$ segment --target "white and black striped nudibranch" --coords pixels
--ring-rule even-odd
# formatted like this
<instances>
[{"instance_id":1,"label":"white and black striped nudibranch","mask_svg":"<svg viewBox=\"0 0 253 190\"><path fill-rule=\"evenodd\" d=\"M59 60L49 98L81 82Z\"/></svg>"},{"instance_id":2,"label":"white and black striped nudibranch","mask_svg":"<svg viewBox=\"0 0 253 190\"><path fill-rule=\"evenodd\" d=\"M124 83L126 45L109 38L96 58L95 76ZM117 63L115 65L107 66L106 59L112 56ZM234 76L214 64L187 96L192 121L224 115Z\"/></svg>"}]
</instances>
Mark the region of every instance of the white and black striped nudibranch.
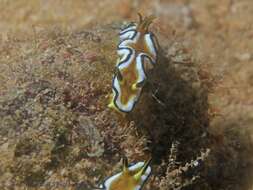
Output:
<instances>
[{"instance_id":1,"label":"white and black striped nudibranch","mask_svg":"<svg viewBox=\"0 0 253 190\"><path fill-rule=\"evenodd\" d=\"M123 168L121 172L114 175L108 178L100 185L99 189L104 190L141 190L151 173L151 169L150 165L151 159L146 162L139 162L135 164L129 165L127 159L125 159L127 158L123 159Z\"/></svg>"},{"instance_id":2,"label":"white and black striped nudibranch","mask_svg":"<svg viewBox=\"0 0 253 190\"><path fill-rule=\"evenodd\" d=\"M131 112L139 98L144 84L147 78L147 71L153 68L157 61L158 45L157 39L153 33L149 31L149 26L155 18L153 16L145 17L144 20L140 14L139 15L140 19L138 24L136 23L132 23L125 27L120 31L119 36L120 41L117 48L117 52L119 56L116 66L116 71L112 81L112 89L113 93L109 107L110 107L122 112Z\"/></svg>"},{"instance_id":3,"label":"white and black striped nudibranch","mask_svg":"<svg viewBox=\"0 0 253 190\"><path fill-rule=\"evenodd\" d=\"M122 41L126 39L133 39L137 33L136 28L137 27L136 23L131 23L129 24L120 31L119 36L120 41Z\"/></svg>"}]
</instances>

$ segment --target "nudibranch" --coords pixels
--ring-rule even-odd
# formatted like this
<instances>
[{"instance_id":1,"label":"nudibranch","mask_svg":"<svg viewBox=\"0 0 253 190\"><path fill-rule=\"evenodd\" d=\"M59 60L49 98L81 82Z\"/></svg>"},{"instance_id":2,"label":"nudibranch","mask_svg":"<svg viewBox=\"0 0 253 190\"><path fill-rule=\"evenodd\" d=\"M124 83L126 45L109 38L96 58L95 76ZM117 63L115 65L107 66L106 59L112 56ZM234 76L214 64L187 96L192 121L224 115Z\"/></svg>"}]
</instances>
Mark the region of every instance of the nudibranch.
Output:
<instances>
[{"instance_id":1,"label":"nudibranch","mask_svg":"<svg viewBox=\"0 0 253 190\"><path fill-rule=\"evenodd\" d=\"M128 162L126 158L124 158L123 161L123 168L121 172L110 177L106 179L100 187L101 190L141 190L151 173L151 169L150 165L151 159L145 162L139 162L135 164L129 165L128 166Z\"/></svg>"},{"instance_id":2,"label":"nudibranch","mask_svg":"<svg viewBox=\"0 0 253 190\"><path fill-rule=\"evenodd\" d=\"M132 111L140 96L143 87L147 78L147 72L155 66L157 60L158 46L158 42L154 34L149 31L149 26L155 18L153 16L145 17L144 20L139 13L139 23L131 23L120 31L119 36L120 41L117 47L117 53L119 56L116 66L115 73L113 77L112 84L112 89L113 93L109 107L113 108L119 111L128 113Z\"/></svg>"}]
</instances>

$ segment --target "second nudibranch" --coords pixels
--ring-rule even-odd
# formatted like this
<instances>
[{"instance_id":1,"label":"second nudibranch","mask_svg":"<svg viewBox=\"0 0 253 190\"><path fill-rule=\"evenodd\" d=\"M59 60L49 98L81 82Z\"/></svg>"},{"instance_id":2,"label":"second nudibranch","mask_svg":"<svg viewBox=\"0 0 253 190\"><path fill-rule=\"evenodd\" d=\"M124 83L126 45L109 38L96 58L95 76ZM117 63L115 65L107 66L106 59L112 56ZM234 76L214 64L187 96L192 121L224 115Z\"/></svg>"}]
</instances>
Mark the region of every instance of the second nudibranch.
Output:
<instances>
[{"instance_id":1,"label":"second nudibranch","mask_svg":"<svg viewBox=\"0 0 253 190\"><path fill-rule=\"evenodd\" d=\"M143 20L140 14L140 19L139 23L132 23L127 26L120 31L119 35L120 41L117 50L119 57L118 61L117 61L115 74L112 81L112 89L113 93L109 107L116 109L117 111L126 112L131 112L133 109L140 96L142 89L147 78L147 72L154 67L156 63L158 50L158 43L156 38L153 33L149 31L149 26L152 22L154 18L153 16L145 17Z\"/></svg>"},{"instance_id":2,"label":"second nudibranch","mask_svg":"<svg viewBox=\"0 0 253 190\"><path fill-rule=\"evenodd\" d=\"M129 166L128 163L127 158L123 159L123 167L122 172L121 172L110 177L106 179L99 189L104 190L141 190L144 184L147 180L151 173L151 169L150 165L151 159L149 161L145 162L139 162L135 164Z\"/></svg>"}]
</instances>

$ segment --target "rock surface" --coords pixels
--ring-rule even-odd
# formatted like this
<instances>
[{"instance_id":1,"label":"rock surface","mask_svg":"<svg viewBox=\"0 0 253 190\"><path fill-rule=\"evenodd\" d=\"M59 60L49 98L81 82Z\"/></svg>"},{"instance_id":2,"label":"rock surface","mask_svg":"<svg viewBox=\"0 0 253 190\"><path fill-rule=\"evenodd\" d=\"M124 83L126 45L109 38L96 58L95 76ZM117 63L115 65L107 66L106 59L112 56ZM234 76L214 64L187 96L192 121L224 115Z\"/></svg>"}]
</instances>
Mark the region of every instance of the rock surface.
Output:
<instances>
[{"instance_id":1,"label":"rock surface","mask_svg":"<svg viewBox=\"0 0 253 190\"><path fill-rule=\"evenodd\" d=\"M120 170L120 160L122 156L127 156L131 162L153 158L153 174L144 189L148 190L187 189L248 190L252 189L253 165L253 113L253 68L252 64L253 44L252 22L253 10L253 2L249 0L240 1L164 0L141 1L127 0L120 1L112 0L40 1L26 0L12 1L0 0L0 89L0 189L83 189L88 190L101 183L104 178ZM117 56L115 51L118 39L117 33L123 22L137 20L136 12L140 12L146 15L153 14L158 17L151 28L160 41L161 49L157 66L151 73L140 100L134 112L124 117L107 108L108 99L111 92L111 80Z\"/></svg>"}]
</instances>

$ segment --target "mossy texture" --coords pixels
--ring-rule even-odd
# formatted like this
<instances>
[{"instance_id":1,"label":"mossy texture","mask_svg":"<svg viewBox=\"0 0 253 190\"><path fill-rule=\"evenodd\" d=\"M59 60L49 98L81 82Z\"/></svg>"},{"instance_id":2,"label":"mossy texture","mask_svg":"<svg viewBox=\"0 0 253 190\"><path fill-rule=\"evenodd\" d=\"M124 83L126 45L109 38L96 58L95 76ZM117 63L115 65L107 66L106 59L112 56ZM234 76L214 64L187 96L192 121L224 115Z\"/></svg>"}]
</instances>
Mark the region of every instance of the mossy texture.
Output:
<instances>
[{"instance_id":1,"label":"mossy texture","mask_svg":"<svg viewBox=\"0 0 253 190\"><path fill-rule=\"evenodd\" d=\"M229 189L235 190L239 189L250 190L252 175L252 130L248 127L243 128L239 126L252 126L251 107L244 106L251 100L248 94L252 88L244 87L229 89L233 83L233 79L239 77L240 81L251 81L250 75L235 72L245 67L236 65L238 61L250 63L251 59L247 55L230 58L230 54L237 43L229 40L244 25L238 24L234 15L230 16L236 24L226 25L223 15L226 10L214 8L216 4L191 0L187 3L176 3L161 1L148 1L138 6L131 1L115 2L111 8L111 1L105 1L94 8L86 1L79 2L82 8L93 10L91 14L98 14L97 20L92 17L84 25L80 25L81 17L77 18L73 24L80 26L67 29L63 26L39 28L35 27L29 35L8 32L0 40L0 180L0 189L61 189L90 190L101 183L105 178L121 171L121 158L125 156L132 162L143 161L152 156L152 175L143 189L147 190L212 189L218 190ZM140 99L132 113L121 115L107 107L111 91L111 82L117 57L116 50L119 28L124 22L118 22L119 18L114 18L112 14L116 13L125 19L133 18L137 11L135 5L144 10L153 10L159 17L151 29L160 41L160 49L156 66L149 74ZM209 33L209 29L220 32L217 36ZM224 7L228 6L225 2L213 1ZM236 109L239 105L244 105L240 112ZM49 15L46 19L55 21L51 12L52 19ZM171 6L173 7L173 12L166 12ZM10 22L10 28L14 27L15 23ZM245 28L245 35L251 36ZM241 11L239 6L233 10ZM72 5L63 3L63 7ZM46 21L37 21L43 25ZM101 21L97 26L94 21ZM205 42L209 36L212 40ZM103 20L111 21L103 24ZM226 62L231 64L228 69ZM170 25L167 17L171 18ZM225 31L230 35L224 36ZM188 4L194 5L190 9ZM205 18L211 22L201 20ZM38 8L35 2L33 6ZM3 15L8 13L1 11ZM4 3L7 7L11 5ZM80 12L75 13L80 16ZM207 15L202 17L197 15Z\"/></svg>"}]
</instances>

